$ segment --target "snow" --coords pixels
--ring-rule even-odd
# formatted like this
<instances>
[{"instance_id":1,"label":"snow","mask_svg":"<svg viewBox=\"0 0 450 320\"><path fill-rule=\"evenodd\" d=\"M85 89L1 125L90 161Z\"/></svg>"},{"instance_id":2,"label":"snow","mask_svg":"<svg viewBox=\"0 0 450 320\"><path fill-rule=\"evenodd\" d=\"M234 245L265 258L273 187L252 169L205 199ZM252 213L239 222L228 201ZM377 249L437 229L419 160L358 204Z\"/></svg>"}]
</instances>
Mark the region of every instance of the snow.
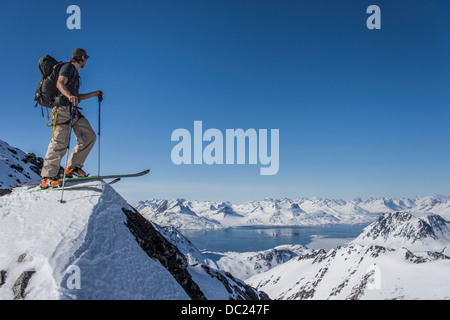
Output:
<instances>
[{"instance_id":1,"label":"snow","mask_svg":"<svg viewBox=\"0 0 450 320\"><path fill-rule=\"evenodd\" d=\"M130 207L109 185L83 190L67 190L65 194L66 204L59 203L61 192L53 191L28 194L25 188L15 188L12 194L0 197L0 269L6 271L6 283L0 287L0 299L13 299L12 287L22 271L31 270L35 271L27 288L27 299L190 299L185 292L166 269L158 261L149 258L136 241L125 224L126 218L121 209ZM67 285L71 272L67 273L69 266L77 266L80 271L81 289L69 289ZM21 254L26 254L23 263L16 262Z\"/></svg>"},{"instance_id":2,"label":"snow","mask_svg":"<svg viewBox=\"0 0 450 320\"><path fill-rule=\"evenodd\" d=\"M325 236L319 235L314 235L316 236L312 236L312 241L306 245L307 248L316 250L321 249L328 251L339 246L343 246L349 243L353 240L355 239L351 238L329 238Z\"/></svg>"},{"instance_id":3,"label":"snow","mask_svg":"<svg viewBox=\"0 0 450 320\"><path fill-rule=\"evenodd\" d=\"M267 250L255 252L247 252L243 253L239 252L224 252L220 253L208 252L204 252L205 260L205 264L217 269L224 270L245 281L247 279L256 274L264 272L297 256L311 252L306 247L299 245L283 245Z\"/></svg>"},{"instance_id":4,"label":"snow","mask_svg":"<svg viewBox=\"0 0 450 320\"><path fill-rule=\"evenodd\" d=\"M416 212L410 213L400 212L393 214L387 214L379 218L378 221L367 227L362 232L352 243L364 245L378 245L393 248L399 248L406 247L410 250L417 252L427 251L440 252L450 256L450 231L449 224L438 215Z\"/></svg>"},{"instance_id":5,"label":"snow","mask_svg":"<svg viewBox=\"0 0 450 320\"><path fill-rule=\"evenodd\" d=\"M447 248L450 247L450 232L447 222L437 215L426 213L411 213L401 212L386 214L364 229L361 235L347 244L331 249L327 252L321 249L292 259L265 272L256 274L245 281L257 289L265 292L273 299L289 300L308 299L450 299L450 259Z\"/></svg>"},{"instance_id":6,"label":"snow","mask_svg":"<svg viewBox=\"0 0 450 320\"><path fill-rule=\"evenodd\" d=\"M376 248L371 246L349 245L329 252L321 261L314 259L305 259L301 260L293 259L266 272L255 276L246 281L258 289L266 292L273 299L280 299L284 300L311 299L319 300L332 299L450 299L450 275L448 271L450 266L450 260L439 260L422 263L415 263L405 260L402 250L383 251L376 256ZM375 283L371 286L363 280L372 270L376 270L377 277L371 276Z\"/></svg>"}]
</instances>

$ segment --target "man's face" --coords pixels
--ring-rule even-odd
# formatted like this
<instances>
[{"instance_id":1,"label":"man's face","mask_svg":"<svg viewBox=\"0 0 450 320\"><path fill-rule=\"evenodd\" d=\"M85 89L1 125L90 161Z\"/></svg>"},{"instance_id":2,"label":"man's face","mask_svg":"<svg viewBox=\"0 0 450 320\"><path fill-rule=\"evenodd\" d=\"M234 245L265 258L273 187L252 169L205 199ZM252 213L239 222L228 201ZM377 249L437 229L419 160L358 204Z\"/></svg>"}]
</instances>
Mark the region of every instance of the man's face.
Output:
<instances>
[{"instance_id":1,"label":"man's face","mask_svg":"<svg viewBox=\"0 0 450 320\"><path fill-rule=\"evenodd\" d=\"M86 65L88 58L84 56L82 56L82 59L81 68L84 68L85 64Z\"/></svg>"}]
</instances>

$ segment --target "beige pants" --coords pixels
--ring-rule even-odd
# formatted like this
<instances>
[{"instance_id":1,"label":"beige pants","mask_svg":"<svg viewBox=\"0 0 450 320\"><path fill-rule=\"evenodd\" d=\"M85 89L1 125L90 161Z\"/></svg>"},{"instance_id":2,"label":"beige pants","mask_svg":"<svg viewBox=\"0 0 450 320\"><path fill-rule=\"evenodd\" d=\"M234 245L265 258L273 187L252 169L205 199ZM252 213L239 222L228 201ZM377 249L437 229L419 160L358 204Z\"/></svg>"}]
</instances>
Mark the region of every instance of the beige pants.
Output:
<instances>
[{"instance_id":1,"label":"beige pants","mask_svg":"<svg viewBox=\"0 0 450 320\"><path fill-rule=\"evenodd\" d=\"M56 177L59 172L61 161L66 153L70 129L70 119L71 115L69 106L56 106L57 118L57 125L55 129L45 157L41 175L43 177ZM89 123L87 119L78 112L76 110L73 121L73 130L78 143L74 148L68 160L68 167L83 166L88 155L95 143L96 139L96 135Z\"/></svg>"}]
</instances>

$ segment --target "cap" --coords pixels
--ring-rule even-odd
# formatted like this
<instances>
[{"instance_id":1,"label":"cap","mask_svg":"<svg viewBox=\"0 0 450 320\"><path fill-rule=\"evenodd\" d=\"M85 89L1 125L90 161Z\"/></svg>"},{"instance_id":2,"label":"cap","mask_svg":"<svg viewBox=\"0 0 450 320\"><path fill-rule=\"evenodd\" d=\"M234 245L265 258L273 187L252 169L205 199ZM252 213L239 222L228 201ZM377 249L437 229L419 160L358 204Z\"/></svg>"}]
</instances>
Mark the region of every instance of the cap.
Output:
<instances>
[{"instance_id":1,"label":"cap","mask_svg":"<svg viewBox=\"0 0 450 320\"><path fill-rule=\"evenodd\" d=\"M84 49L80 48L77 48L72 51L72 58L76 57L85 56L86 58L90 58L89 57Z\"/></svg>"}]
</instances>

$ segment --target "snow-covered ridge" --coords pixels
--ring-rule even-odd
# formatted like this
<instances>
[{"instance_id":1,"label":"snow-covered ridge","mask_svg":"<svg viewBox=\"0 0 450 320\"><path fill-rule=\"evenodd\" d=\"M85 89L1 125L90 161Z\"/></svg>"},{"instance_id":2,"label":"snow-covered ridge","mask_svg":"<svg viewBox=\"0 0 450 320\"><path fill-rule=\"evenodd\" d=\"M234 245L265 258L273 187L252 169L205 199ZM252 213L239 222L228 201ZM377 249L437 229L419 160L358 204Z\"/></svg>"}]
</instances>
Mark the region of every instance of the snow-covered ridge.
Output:
<instances>
[{"instance_id":1,"label":"snow-covered ridge","mask_svg":"<svg viewBox=\"0 0 450 320\"><path fill-rule=\"evenodd\" d=\"M161 228L148 221L133 208L109 185L66 191L65 196L66 203L60 203L60 191L29 193L27 187L14 188L12 193L0 197L0 299L183 299L254 299L265 299L265 295L256 291L231 274L201 263L191 264L180 249L159 232Z\"/></svg>"},{"instance_id":2,"label":"snow-covered ridge","mask_svg":"<svg viewBox=\"0 0 450 320\"><path fill-rule=\"evenodd\" d=\"M405 248L394 249L375 245L365 245L351 244L328 251L318 250L311 254L295 258L264 273L258 274L246 280L253 286L266 292L271 299L292 300L303 300L307 299L318 300L334 299L339 300L384 299L450 299L450 275L448 271L450 266L450 258L441 254L415 254Z\"/></svg>"},{"instance_id":3,"label":"snow-covered ridge","mask_svg":"<svg viewBox=\"0 0 450 320\"><path fill-rule=\"evenodd\" d=\"M383 213L394 213L398 211L421 212L437 214L446 219L450 219L450 197L434 195L432 196L400 199L380 198L358 199L349 201L318 198L286 199L270 199L248 202L241 204L233 204L229 202L197 201L188 201L183 199L169 200L154 199L139 202L137 209L149 219L162 226L171 226L180 229L209 229L248 225L268 225L272 226L299 225L314 225L340 223L345 224L355 224L372 222Z\"/></svg>"},{"instance_id":4,"label":"snow-covered ridge","mask_svg":"<svg viewBox=\"0 0 450 320\"><path fill-rule=\"evenodd\" d=\"M126 217L121 208L130 209L129 205L109 186L97 188L66 192L66 204L59 203L60 192L43 192L36 194L27 193L25 188L15 188L11 194L0 197L0 267L6 278L0 289L0 299L15 299L19 298L36 299L133 299L146 297L150 299L187 299L187 295L170 274L160 263L148 257L136 241L126 226ZM21 294L12 291L23 272L33 272L31 279L25 286L26 290ZM80 288L71 288L68 278L74 265L80 273ZM159 284L163 284L169 289L158 293Z\"/></svg>"}]
</instances>

